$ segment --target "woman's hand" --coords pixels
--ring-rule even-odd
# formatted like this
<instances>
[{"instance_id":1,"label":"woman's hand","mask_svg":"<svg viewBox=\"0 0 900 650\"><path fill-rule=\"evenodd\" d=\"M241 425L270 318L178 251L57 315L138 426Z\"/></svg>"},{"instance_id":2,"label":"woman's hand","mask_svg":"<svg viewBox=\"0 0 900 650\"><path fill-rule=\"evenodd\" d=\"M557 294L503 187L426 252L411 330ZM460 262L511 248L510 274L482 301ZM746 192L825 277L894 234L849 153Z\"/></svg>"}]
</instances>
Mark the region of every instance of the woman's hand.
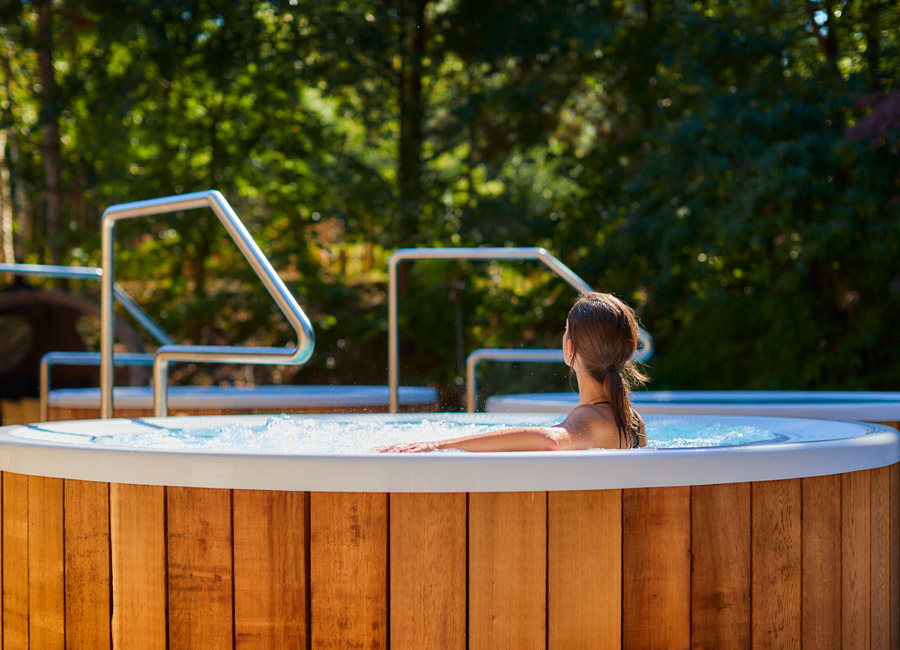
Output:
<instances>
[{"instance_id":1,"label":"woman's hand","mask_svg":"<svg viewBox=\"0 0 900 650\"><path fill-rule=\"evenodd\" d=\"M375 451L379 453L422 453L434 451L438 448L436 442L413 442L411 443L398 443L375 448Z\"/></svg>"}]
</instances>

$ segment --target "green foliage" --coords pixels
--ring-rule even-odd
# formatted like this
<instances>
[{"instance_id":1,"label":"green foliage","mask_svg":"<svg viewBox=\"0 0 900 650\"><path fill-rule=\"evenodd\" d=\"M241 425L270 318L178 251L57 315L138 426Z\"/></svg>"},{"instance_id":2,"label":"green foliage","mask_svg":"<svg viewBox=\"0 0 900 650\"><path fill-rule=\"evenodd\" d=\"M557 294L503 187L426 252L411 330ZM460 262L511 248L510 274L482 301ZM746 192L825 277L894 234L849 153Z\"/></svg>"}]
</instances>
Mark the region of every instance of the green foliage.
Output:
<instances>
[{"instance_id":1,"label":"green foliage","mask_svg":"<svg viewBox=\"0 0 900 650\"><path fill-rule=\"evenodd\" d=\"M658 49L670 53L656 66L656 82L644 99L650 110L642 132L621 148L594 152L596 166L621 162L614 181L621 183L604 210L613 216L599 264L617 263L632 285L646 293L645 322L657 338L660 353L654 361L658 384L718 388L890 388L896 381L896 362L889 361L893 321L900 313L895 262L898 251L898 158L886 150L848 141L845 127L856 119L852 89L866 87L860 73L835 80L825 67L796 74L783 63L809 39L804 31L770 28L751 16L727 15L708 18L693 16L678 21L683 29L661 37ZM692 43L691 48L675 48L675 41Z\"/></svg>"},{"instance_id":2,"label":"green foliage","mask_svg":"<svg viewBox=\"0 0 900 650\"><path fill-rule=\"evenodd\" d=\"M301 370L253 370L255 380L382 383L386 375L386 312L383 268L354 277L340 260L351 250L386 251L409 245L541 245L559 255L597 289L615 292L637 308L659 351L650 366L655 388L895 388L900 380L900 350L892 342L893 323L900 317L900 154L900 87L900 7L880 0L791 3L574 0L493 2L401 0L253 1L54 2L56 97L36 89L39 51L36 8L30 3L3 3L0 35L10 66L2 68L0 127L12 133L22 153L11 170L12 188L29 199L17 221L19 254L28 261L46 260L42 111L59 108L67 232L58 235L70 263L97 264L99 237L93 215L112 203L212 188L223 191L312 317L317 331L317 355ZM573 292L534 264L434 264L408 266L401 313L403 380L439 384L451 407L459 393L460 357L479 347L555 347ZM179 341L201 343L288 344L292 335L212 215L193 212L118 227L118 274ZM532 366L494 371L487 387L518 377L535 389L566 384L557 371ZM216 382L225 372L195 379Z\"/></svg>"}]
</instances>

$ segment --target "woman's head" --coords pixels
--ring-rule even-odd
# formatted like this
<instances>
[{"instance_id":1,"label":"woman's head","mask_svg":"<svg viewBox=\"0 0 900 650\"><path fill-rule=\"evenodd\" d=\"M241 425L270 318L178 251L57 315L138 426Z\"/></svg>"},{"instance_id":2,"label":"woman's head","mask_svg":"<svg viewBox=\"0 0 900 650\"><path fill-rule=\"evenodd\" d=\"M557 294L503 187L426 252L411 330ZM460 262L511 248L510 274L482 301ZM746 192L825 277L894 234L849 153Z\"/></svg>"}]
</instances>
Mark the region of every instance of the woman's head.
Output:
<instances>
[{"instance_id":1,"label":"woman's head","mask_svg":"<svg viewBox=\"0 0 900 650\"><path fill-rule=\"evenodd\" d=\"M567 337L572 343L566 348L572 352L568 362L573 367L577 363L579 367L602 386L612 407L621 434L631 429L632 419L628 391L648 380L634 365L631 359L637 349L639 332L637 320L632 309L613 295L593 292L582 295L570 310L567 319Z\"/></svg>"},{"instance_id":2,"label":"woman's head","mask_svg":"<svg viewBox=\"0 0 900 650\"><path fill-rule=\"evenodd\" d=\"M638 341L638 325L633 310L627 305L611 294L593 292L582 295L571 308L567 318L567 334L573 345L575 354L584 370L598 381L602 380L609 367L614 367L623 371L637 349Z\"/></svg>"}]
</instances>

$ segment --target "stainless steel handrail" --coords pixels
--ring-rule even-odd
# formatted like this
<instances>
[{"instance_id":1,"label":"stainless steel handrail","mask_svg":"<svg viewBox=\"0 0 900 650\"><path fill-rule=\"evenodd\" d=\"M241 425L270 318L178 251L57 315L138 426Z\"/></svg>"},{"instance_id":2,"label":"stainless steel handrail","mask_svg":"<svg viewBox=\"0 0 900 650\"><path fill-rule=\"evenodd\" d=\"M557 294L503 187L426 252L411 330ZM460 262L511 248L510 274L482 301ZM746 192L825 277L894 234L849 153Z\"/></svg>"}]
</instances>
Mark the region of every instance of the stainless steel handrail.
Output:
<instances>
[{"instance_id":1,"label":"stainless steel handrail","mask_svg":"<svg viewBox=\"0 0 900 650\"><path fill-rule=\"evenodd\" d=\"M102 361L102 355L96 352L60 351L45 353L41 358L39 367L40 395L39 407L40 411L40 421L49 421L49 396L51 389L51 381L50 368L55 365L83 366L100 365ZM153 366L155 355L151 353L120 353L115 356L115 366Z\"/></svg>"},{"instance_id":2,"label":"stainless steel handrail","mask_svg":"<svg viewBox=\"0 0 900 650\"><path fill-rule=\"evenodd\" d=\"M0 263L0 273L8 273L14 275L76 279L100 281L104 272L98 267L75 267L71 266ZM127 312L162 345L170 345L174 342L163 329L150 318L131 298L128 293L115 282L113 288L115 297Z\"/></svg>"},{"instance_id":3,"label":"stainless steel handrail","mask_svg":"<svg viewBox=\"0 0 900 650\"><path fill-rule=\"evenodd\" d=\"M224 197L216 190L200 192L110 206L104 211L101 223L102 269L101 304L101 418L113 417L113 338L114 230L116 221L206 207L211 208L245 257L297 334L298 340L296 348L164 345L156 353L153 370L154 412L155 416L166 416L168 411L167 396L168 363L178 361L301 365L310 359L314 348L314 333L309 320Z\"/></svg>"},{"instance_id":4,"label":"stainless steel handrail","mask_svg":"<svg viewBox=\"0 0 900 650\"><path fill-rule=\"evenodd\" d=\"M390 257L388 263L388 274L389 364L390 412L396 413L398 408L399 362L398 319L397 267L401 261L410 260L440 259L445 260L531 260L540 261L580 293L587 293L593 290L583 279L543 248L539 247L502 247L464 248L408 248L396 250ZM652 337L642 327L638 334L642 344L634 358L640 361L646 360L652 354L653 348Z\"/></svg>"},{"instance_id":5,"label":"stainless steel handrail","mask_svg":"<svg viewBox=\"0 0 900 650\"><path fill-rule=\"evenodd\" d=\"M47 277L77 279L99 280L102 275L102 270L97 267L81 267L58 265L24 264L20 263L0 263L0 272L9 273L14 275Z\"/></svg>"},{"instance_id":6,"label":"stainless steel handrail","mask_svg":"<svg viewBox=\"0 0 900 650\"><path fill-rule=\"evenodd\" d=\"M508 362L561 362L565 360L561 349L540 349L518 350L490 348L483 348L473 351L467 358L467 377L466 381L467 391L466 404L468 412L473 414L476 410L477 388L476 369L479 362L483 360L494 360Z\"/></svg>"}]
</instances>

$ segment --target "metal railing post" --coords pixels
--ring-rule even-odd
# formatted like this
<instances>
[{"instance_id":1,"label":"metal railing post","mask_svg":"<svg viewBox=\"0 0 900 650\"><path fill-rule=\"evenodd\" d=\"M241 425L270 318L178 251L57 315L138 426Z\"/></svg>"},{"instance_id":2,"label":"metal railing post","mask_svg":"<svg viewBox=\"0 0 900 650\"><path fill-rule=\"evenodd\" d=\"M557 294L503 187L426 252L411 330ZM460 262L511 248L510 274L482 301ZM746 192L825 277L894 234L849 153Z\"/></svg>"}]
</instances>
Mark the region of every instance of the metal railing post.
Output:
<instances>
[{"instance_id":1,"label":"metal railing post","mask_svg":"<svg viewBox=\"0 0 900 650\"><path fill-rule=\"evenodd\" d=\"M100 418L104 419L113 417L114 356L114 311L113 298L114 270L114 220L106 218L105 212L101 222L101 265L103 272L101 278L101 315L100 352L101 356L100 371Z\"/></svg>"},{"instance_id":2,"label":"metal railing post","mask_svg":"<svg viewBox=\"0 0 900 650\"><path fill-rule=\"evenodd\" d=\"M398 309L397 266L400 260L394 257L396 253L390 257L388 264L388 318L389 322L388 345L389 361L388 365L389 381L389 413L398 413L399 403L398 387L399 377L399 344L397 327Z\"/></svg>"}]
</instances>

